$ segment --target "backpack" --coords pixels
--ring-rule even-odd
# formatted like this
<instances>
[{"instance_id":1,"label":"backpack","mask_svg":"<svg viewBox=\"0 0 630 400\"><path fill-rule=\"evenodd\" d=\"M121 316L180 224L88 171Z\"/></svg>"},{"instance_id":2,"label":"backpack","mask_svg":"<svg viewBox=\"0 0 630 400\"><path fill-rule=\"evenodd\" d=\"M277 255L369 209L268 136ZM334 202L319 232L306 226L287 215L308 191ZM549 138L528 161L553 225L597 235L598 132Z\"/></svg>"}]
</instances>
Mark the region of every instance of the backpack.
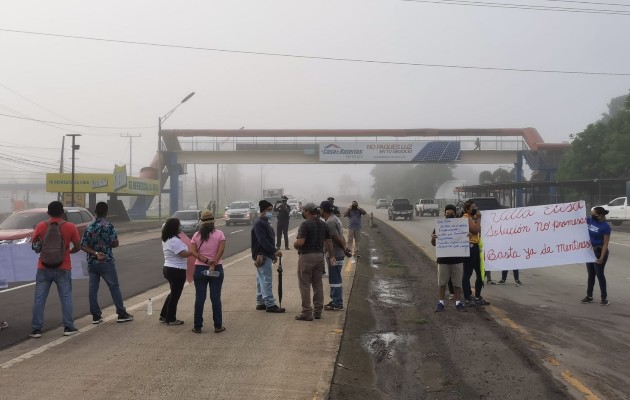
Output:
<instances>
[{"instance_id":1,"label":"backpack","mask_svg":"<svg viewBox=\"0 0 630 400\"><path fill-rule=\"evenodd\" d=\"M66 247L61 234L61 226L67 222L63 221L59 223L46 221L47 229L43 237L40 258L44 266L48 268L58 268L63 263L66 251Z\"/></svg>"}]
</instances>

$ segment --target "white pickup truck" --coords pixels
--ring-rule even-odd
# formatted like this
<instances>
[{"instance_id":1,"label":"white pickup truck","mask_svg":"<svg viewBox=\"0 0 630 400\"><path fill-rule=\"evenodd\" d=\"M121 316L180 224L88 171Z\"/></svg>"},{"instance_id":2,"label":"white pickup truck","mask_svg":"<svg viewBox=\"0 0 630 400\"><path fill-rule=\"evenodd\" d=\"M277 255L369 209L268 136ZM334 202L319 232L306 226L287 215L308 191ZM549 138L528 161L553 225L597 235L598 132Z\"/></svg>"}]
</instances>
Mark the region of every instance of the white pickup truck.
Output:
<instances>
[{"instance_id":1,"label":"white pickup truck","mask_svg":"<svg viewBox=\"0 0 630 400\"><path fill-rule=\"evenodd\" d=\"M439 207L437 202L433 199L420 199L415 206L415 216L424 216L425 214L429 214L436 217L439 216Z\"/></svg>"},{"instance_id":2,"label":"white pickup truck","mask_svg":"<svg viewBox=\"0 0 630 400\"><path fill-rule=\"evenodd\" d=\"M606 215L606 219L614 225L616 226L620 225L625 221L630 221L630 213L628 201L628 197L620 197L613 200L607 204L600 206L609 211L609 215Z\"/></svg>"}]
</instances>

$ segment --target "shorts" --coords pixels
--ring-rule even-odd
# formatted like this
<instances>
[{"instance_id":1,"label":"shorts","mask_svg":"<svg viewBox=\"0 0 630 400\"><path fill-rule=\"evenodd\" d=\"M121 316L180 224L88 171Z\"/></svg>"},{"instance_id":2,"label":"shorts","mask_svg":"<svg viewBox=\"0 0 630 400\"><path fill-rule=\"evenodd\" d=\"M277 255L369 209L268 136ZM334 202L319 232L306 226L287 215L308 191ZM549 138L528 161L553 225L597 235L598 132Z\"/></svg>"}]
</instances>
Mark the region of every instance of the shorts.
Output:
<instances>
[{"instance_id":1,"label":"shorts","mask_svg":"<svg viewBox=\"0 0 630 400\"><path fill-rule=\"evenodd\" d=\"M459 263L455 264L438 264L438 286L446 286L450 278L454 287L461 287L463 279L463 263Z\"/></svg>"}]
</instances>

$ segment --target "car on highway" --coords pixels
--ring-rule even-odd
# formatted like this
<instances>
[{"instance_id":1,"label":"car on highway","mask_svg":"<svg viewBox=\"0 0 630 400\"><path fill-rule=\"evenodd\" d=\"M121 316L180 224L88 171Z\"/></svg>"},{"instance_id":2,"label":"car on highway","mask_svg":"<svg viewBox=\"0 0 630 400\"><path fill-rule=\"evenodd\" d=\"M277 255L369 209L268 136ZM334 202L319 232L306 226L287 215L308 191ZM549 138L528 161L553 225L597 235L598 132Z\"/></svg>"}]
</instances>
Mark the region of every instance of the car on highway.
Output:
<instances>
[{"instance_id":1,"label":"car on highway","mask_svg":"<svg viewBox=\"0 0 630 400\"><path fill-rule=\"evenodd\" d=\"M35 226L40 222L48 220L50 218L47 212L47 208L35 208L16 211L4 220L0 225L0 244L17 243L15 244L32 242L31 241ZM64 207L64 213L63 218L67 221L74 223L77 227L81 236L88 225L96 219L89 210L81 207Z\"/></svg>"},{"instance_id":2,"label":"car on highway","mask_svg":"<svg viewBox=\"0 0 630 400\"><path fill-rule=\"evenodd\" d=\"M376 203L376 209L383 208L388 208L389 204L389 201L386 199L378 199Z\"/></svg>"},{"instance_id":3,"label":"car on highway","mask_svg":"<svg viewBox=\"0 0 630 400\"><path fill-rule=\"evenodd\" d=\"M414 209L414 205L408 199L404 199L393 199L391 203L388 208L388 220L395 220L398 218L402 218L406 220L413 220Z\"/></svg>"},{"instance_id":4,"label":"car on highway","mask_svg":"<svg viewBox=\"0 0 630 400\"><path fill-rule=\"evenodd\" d=\"M186 235L191 236L197 231L200 221L201 210L177 210L170 218L176 218L180 220L182 230Z\"/></svg>"},{"instance_id":5,"label":"car on highway","mask_svg":"<svg viewBox=\"0 0 630 400\"><path fill-rule=\"evenodd\" d=\"M233 201L230 205L226 207L225 218L226 227L234 224L243 223L249 225L251 225L257 216L257 209L255 204L251 201Z\"/></svg>"}]
</instances>

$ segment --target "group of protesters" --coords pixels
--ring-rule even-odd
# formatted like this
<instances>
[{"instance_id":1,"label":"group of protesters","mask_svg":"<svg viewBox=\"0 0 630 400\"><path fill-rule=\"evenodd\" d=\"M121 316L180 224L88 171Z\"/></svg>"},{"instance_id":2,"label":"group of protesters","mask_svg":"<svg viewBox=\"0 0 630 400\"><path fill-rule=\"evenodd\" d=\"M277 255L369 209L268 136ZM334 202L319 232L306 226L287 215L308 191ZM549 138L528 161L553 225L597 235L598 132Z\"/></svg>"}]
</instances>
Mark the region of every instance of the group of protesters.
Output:
<instances>
[{"instance_id":1,"label":"group of protesters","mask_svg":"<svg viewBox=\"0 0 630 400\"><path fill-rule=\"evenodd\" d=\"M491 304L480 295L484 286L484 272L481 267L480 239L482 216L473 200L465 201L462 207L463 213L462 217L468 220L469 257L437 257L438 302L435 308L435 312L443 312L445 308L446 289L448 285L451 294L450 299L454 299L456 311L466 311L466 307L473 306L485 306ZM605 306L611 304L607 298L606 280L604 270L609 254L608 247L611 231L611 227L606 221L607 210L602 207L594 207L591 211L591 216L586 219L591 244L596 261L586 264L588 276L586 297L580 301L585 304L593 302L593 291L596 277L599 284L601 295L600 305ZM456 218L456 207L450 204L445 207L444 218ZM520 286L519 271L513 270L516 286ZM474 271L476 276L474 292L473 294L470 281ZM508 271L504 270L499 284L505 284L507 277ZM434 247L438 236L434 230L431 237L431 242ZM489 283L493 283L488 272L486 273Z\"/></svg>"}]
</instances>

